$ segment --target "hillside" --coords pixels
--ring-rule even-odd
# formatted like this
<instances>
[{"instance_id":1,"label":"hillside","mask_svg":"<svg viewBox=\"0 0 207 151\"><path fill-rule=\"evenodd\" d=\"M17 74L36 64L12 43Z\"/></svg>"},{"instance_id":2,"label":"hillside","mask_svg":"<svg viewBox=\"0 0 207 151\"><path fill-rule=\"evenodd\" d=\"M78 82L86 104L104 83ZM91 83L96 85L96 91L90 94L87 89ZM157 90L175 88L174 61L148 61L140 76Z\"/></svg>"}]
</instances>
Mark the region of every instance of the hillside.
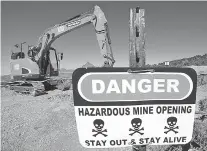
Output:
<instances>
[{"instance_id":1,"label":"hillside","mask_svg":"<svg viewBox=\"0 0 207 151\"><path fill-rule=\"evenodd\" d=\"M94 68L95 66L89 62L88 62L81 67L83 68Z\"/></svg>"},{"instance_id":2,"label":"hillside","mask_svg":"<svg viewBox=\"0 0 207 151\"><path fill-rule=\"evenodd\" d=\"M73 70L75 69L69 69L61 68L60 71L60 73L71 72L75 71Z\"/></svg>"},{"instance_id":3,"label":"hillside","mask_svg":"<svg viewBox=\"0 0 207 151\"><path fill-rule=\"evenodd\" d=\"M189 58L185 58L171 61L169 61L169 66L175 67L190 66L207 66L207 54L203 54L205 55L197 55ZM164 62L160 63L159 62L158 66L162 66L166 63Z\"/></svg>"}]
</instances>

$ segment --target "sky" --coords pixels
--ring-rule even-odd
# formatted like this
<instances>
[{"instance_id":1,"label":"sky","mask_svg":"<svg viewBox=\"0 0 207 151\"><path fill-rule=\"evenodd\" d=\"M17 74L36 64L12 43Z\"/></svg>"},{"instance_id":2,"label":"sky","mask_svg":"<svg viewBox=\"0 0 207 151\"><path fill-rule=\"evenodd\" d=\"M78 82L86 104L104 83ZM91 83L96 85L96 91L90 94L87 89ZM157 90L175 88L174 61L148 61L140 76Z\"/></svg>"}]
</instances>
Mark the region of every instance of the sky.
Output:
<instances>
[{"instance_id":1,"label":"sky","mask_svg":"<svg viewBox=\"0 0 207 151\"><path fill-rule=\"evenodd\" d=\"M169 2L162 1L158 2L154 1L148 1L144 2L140 1L118 1L112 2L108 1L100 2L93 1L89 2L85 1L81 2L82 1L64 1L60 2L56 1L47 1L43 2L39 1L3 1L1 4L1 70L2 74L9 74L10 72L9 62L11 50L15 52L20 50L15 49L14 45L23 42L27 42L23 47L23 51L27 53L27 45L36 45L39 37L43 32L43 31L52 26L89 10L95 5L100 6L104 13L108 22L114 57L116 61L114 67L129 67L129 9L138 6L145 10L146 36L146 64L152 64L199 55L207 54L207 2L186 1L182 2L177 1ZM64 52L64 57L61 63L61 67L68 69L75 69L81 66L87 62L89 62L97 66L101 66L103 61L98 44L94 30L93 25L90 24L65 35L56 40L52 45L59 52Z\"/></svg>"}]
</instances>

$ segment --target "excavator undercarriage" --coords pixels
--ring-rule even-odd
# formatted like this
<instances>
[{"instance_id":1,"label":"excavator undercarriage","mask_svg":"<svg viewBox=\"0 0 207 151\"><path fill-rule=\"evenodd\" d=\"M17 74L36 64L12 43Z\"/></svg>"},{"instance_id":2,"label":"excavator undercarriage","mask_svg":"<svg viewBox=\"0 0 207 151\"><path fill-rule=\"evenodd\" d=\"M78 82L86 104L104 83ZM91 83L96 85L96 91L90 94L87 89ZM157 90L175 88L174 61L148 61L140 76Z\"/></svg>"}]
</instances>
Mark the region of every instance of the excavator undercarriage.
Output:
<instances>
[{"instance_id":1,"label":"excavator undercarriage","mask_svg":"<svg viewBox=\"0 0 207 151\"><path fill-rule=\"evenodd\" d=\"M33 96L37 96L42 95L47 93L47 91L57 89L64 91L67 90L72 89L72 79L67 78L55 77L54 78L50 78L46 80L40 81L20 81L8 82L6 86L8 88L18 93L25 94L29 94Z\"/></svg>"},{"instance_id":2,"label":"excavator undercarriage","mask_svg":"<svg viewBox=\"0 0 207 151\"><path fill-rule=\"evenodd\" d=\"M12 82L8 83L7 87L11 90L12 90L19 93L26 94L31 94L33 96L37 96L43 94L45 94L46 93L45 88L44 82L46 81L14 81L16 82Z\"/></svg>"}]
</instances>

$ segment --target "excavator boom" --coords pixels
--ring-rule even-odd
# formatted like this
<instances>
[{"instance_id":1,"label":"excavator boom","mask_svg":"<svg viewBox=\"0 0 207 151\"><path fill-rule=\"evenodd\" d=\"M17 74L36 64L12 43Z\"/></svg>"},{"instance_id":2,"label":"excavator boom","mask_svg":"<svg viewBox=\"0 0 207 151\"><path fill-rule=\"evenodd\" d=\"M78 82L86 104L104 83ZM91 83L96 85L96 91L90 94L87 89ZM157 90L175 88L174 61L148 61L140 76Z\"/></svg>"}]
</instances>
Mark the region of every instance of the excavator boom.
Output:
<instances>
[{"instance_id":1,"label":"excavator boom","mask_svg":"<svg viewBox=\"0 0 207 151\"><path fill-rule=\"evenodd\" d=\"M107 21L103 12L100 8L99 6L94 6L94 8L87 12L81 14L63 22L52 27L46 30L43 34L39 39L36 49L36 53L35 58L36 61L39 61L40 70L42 70L41 74L42 73L45 73L43 66L44 60L43 58L45 54L51 46L51 45L55 40L61 36L66 34L87 24L88 24L92 23L94 27L99 45L101 52L102 55L104 59L104 67L113 67L113 66L115 62L112 51L111 44L111 40L109 35L109 31Z\"/></svg>"}]
</instances>

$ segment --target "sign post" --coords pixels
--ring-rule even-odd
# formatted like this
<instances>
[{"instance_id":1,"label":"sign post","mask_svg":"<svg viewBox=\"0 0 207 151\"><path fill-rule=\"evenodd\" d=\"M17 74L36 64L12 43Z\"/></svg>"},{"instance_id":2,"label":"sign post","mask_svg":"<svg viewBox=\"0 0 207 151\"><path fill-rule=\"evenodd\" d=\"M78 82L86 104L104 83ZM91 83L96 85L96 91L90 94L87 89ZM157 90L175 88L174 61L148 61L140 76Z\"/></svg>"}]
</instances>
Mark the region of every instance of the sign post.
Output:
<instances>
[{"instance_id":1,"label":"sign post","mask_svg":"<svg viewBox=\"0 0 207 151\"><path fill-rule=\"evenodd\" d=\"M145 44L145 19L144 17L145 11L144 9L140 9L140 7L135 7L137 8L132 8L130 9L129 32L129 66L132 67L144 67L146 63ZM146 146L133 146L133 151L146 151Z\"/></svg>"},{"instance_id":2,"label":"sign post","mask_svg":"<svg viewBox=\"0 0 207 151\"><path fill-rule=\"evenodd\" d=\"M145 10L138 7L134 8L132 8L130 9L129 32L129 66L132 67L141 67L145 66L146 61L145 46L145 35L146 37L145 30L145 17L144 19Z\"/></svg>"},{"instance_id":3,"label":"sign post","mask_svg":"<svg viewBox=\"0 0 207 151\"><path fill-rule=\"evenodd\" d=\"M190 68L155 68L151 69L139 68L140 69L132 68L79 68L73 72L73 91L75 111L76 121L80 144L87 148L108 148L119 147L151 145L185 144L191 141L193 131L195 107L196 95L196 90L197 76L195 71Z\"/></svg>"}]
</instances>

